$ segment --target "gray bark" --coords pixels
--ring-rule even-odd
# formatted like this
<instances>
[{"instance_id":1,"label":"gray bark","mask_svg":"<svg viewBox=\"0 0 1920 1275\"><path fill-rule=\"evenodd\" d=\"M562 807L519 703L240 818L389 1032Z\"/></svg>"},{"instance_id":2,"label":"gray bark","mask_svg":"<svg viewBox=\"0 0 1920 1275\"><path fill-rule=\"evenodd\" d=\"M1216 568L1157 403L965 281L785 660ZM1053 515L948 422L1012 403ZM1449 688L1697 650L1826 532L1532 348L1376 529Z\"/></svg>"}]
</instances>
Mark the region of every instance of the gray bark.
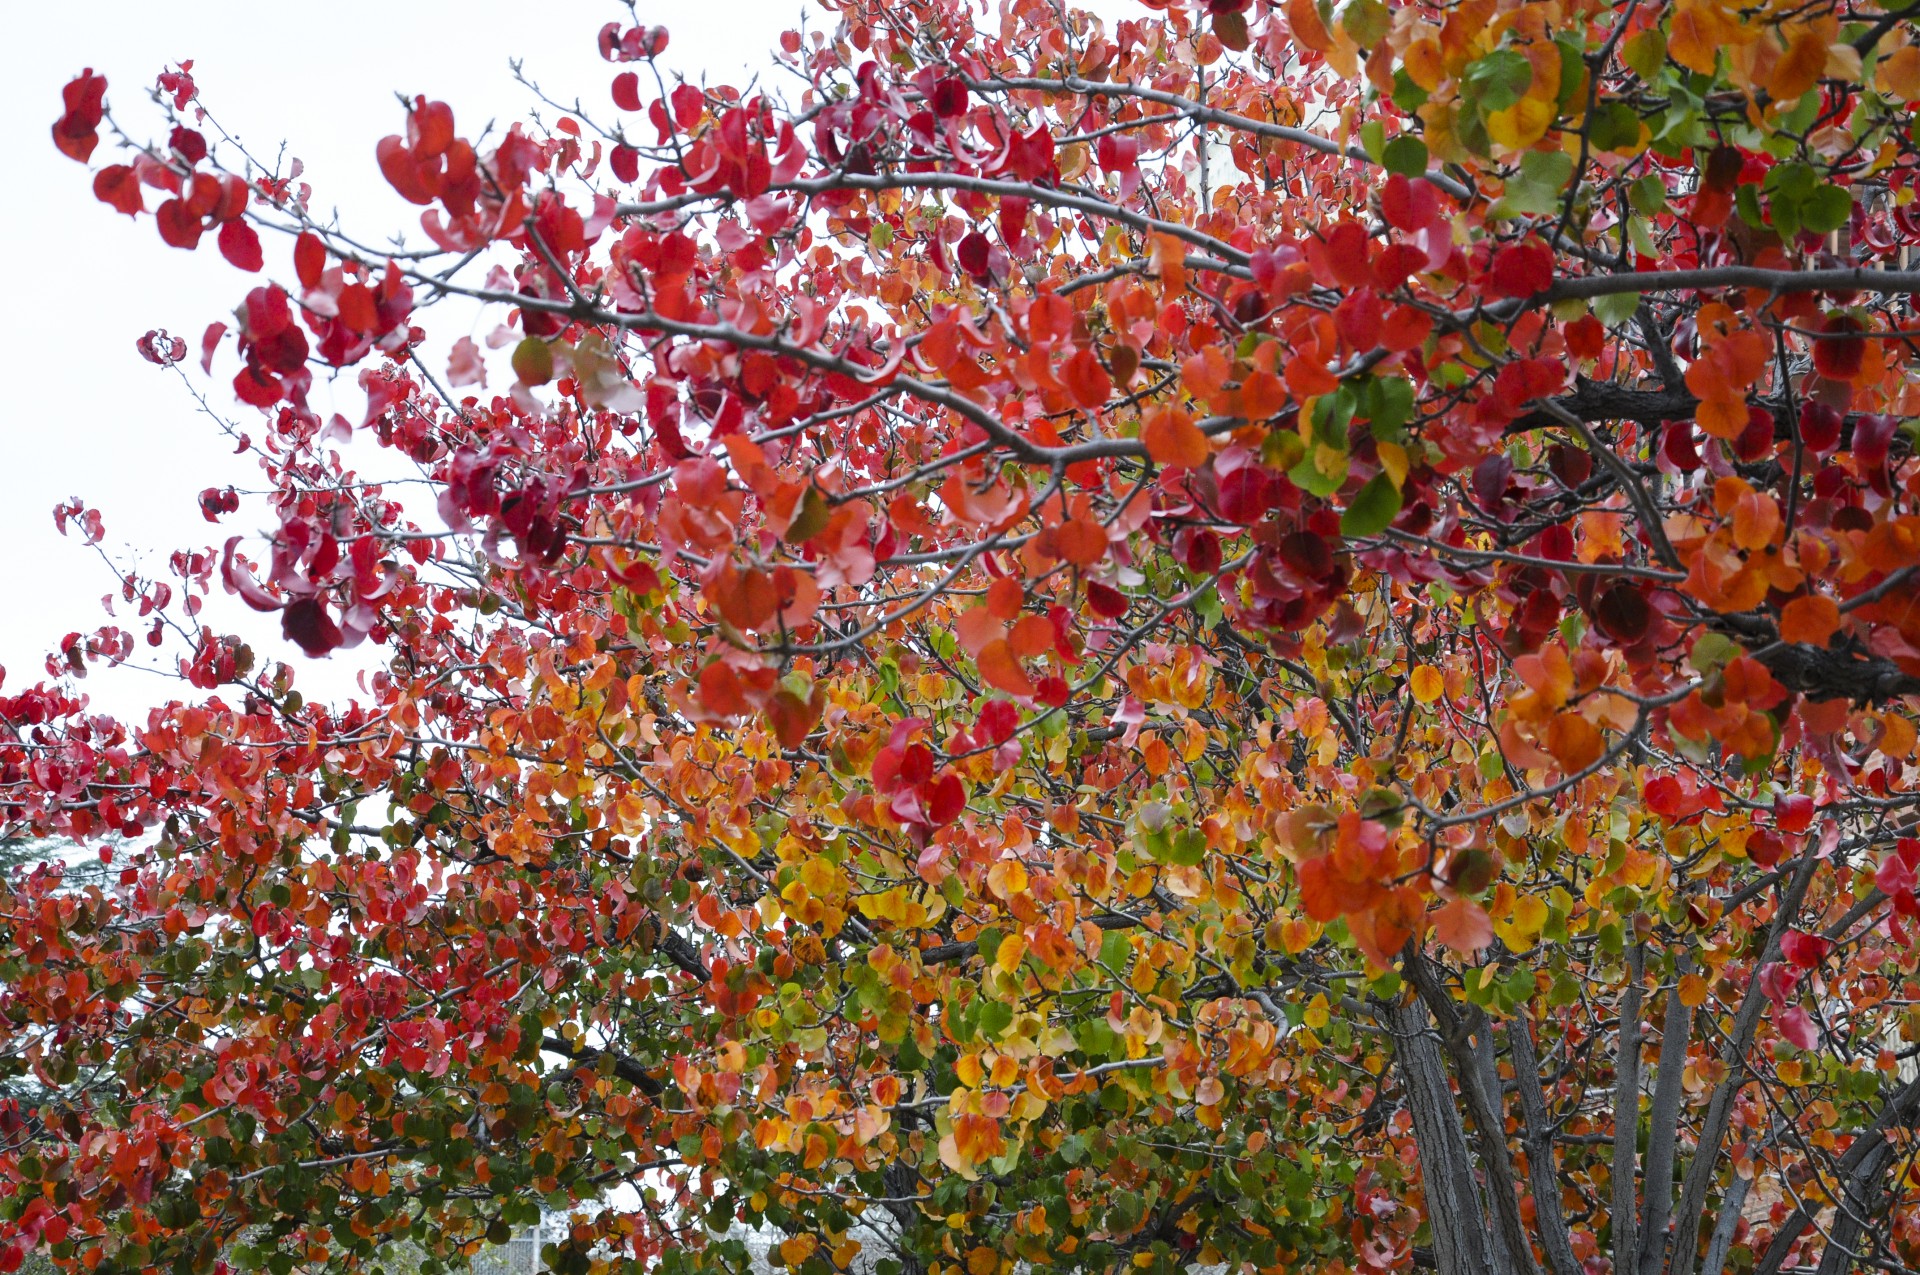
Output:
<instances>
[{"instance_id":1,"label":"gray bark","mask_svg":"<svg viewBox=\"0 0 1920 1275\"><path fill-rule=\"evenodd\" d=\"M1582 1268L1572 1248L1564 1216L1554 1154L1555 1127L1547 1107L1539 1073L1540 1069L1531 1023L1523 1016L1512 1019L1506 1028L1523 1122L1522 1132L1527 1155L1528 1186L1535 1205L1536 1232L1554 1275L1581 1275Z\"/></svg>"},{"instance_id":2,"label":"gray bark","mask_svg":"<svg viewBox=\"0 0 1920 1275\"><path fill-rule=\"evenodd\" d=\"M1643 1207L1639 1263L1640 1275L1659 1275L1667 1244L1667 1230L1673 1202L1673 1174L1683 1088L1683 1078L1692 1025L1692 1013L1681 1002L1677 987L1668 990L1663 1032L1649 1126L1649 1139L1642 1184ZM1689 967L1684 958L1677 964L1675 974L1684 974Z\"/></svg>"},{"instance_id":3,"label":"gray bark","mask_svg":"<svg viewBox=\"0 0 1920 1275\"><path fill-rule=\"evenodd\" d=\"M1395 1040L1395 1062L1406 1092L1425 1189L1427 1216L1432 1233L1435 1265L1439 1275L1515 1275L1494 1245L1442 1051L1424 1005L1417 999L1385 1008L1384 1019Z\"/></svg>"},{"instance_id":4,"label":"gray bark","mask_svg":"<svg viewBox=\"0 0 1920 1275\"><path fill-rule=\"evenodd\" d=\"M1638 1175L1638 1145L1642 1000L1645 946L1637 941L1627 951L1627 982L1620 1012L1615 1058L1614 1139L1611 1180L1612 1202L1612 1233L1614 1270L1624 1272L1636 1269L1638 1251L1636 1182Z\"/></svg>"},{"instance_id":5,"label":"gray bark","mask_svg":"<svg viewBox=\"0 0 1920 1275\"><path fill-rule=\"evenodd\" d=\"M1732 1115L1734 1100L1748 1078L1747 1055L1767 1001L1756 975L1750 983L1721 1056L1728 1073L1713 1092L1683 1185L1668 1268L1671 1275L1692 1275L1698 1245L1698 1235ZM1809 845L1785 887L1755 971L1778 959L1781 935L1796 917L1819 861Z\"/></svg>"}]
</instances>

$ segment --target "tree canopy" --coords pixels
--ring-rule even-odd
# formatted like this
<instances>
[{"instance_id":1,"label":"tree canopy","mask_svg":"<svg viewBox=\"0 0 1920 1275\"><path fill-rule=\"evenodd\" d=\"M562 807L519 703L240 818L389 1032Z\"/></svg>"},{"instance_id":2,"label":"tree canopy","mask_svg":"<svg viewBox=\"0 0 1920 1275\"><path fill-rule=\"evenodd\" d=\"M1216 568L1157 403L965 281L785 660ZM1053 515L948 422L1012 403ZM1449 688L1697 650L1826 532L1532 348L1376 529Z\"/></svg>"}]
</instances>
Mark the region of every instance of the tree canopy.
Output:
<instances>
[{"instance_id":1,"label":"tree canopy","mask_svg":"<svg viewBox=\"0 0 1920 1275\"><path fill-rule=\"evenodd\" d=\"M243 149L179 63L130 107L91 69L70 82L52 138L114 211L236 270L237 310L196 342L150 331L138 353L213 394L261 484L202 493L213 542L119 579L119 619L62 640L43 682L0 695L0 833L106 847L112 871L85 885L46 865L0 883L0 1058L38 1097L0 1103L0 1271L38 1253L74 1271L373 1268L400 1238L452 1269L546 1210L571 1216L554 1269L739 1270L746 1225L796 1274L1006 1275L1017 1268L1605 1275L1910 1269L1919 1263L1916 708L1920 706L1918 38L1911 4L1697 0L1159 0L1118 22L1039 0L825 0L743 88L676 78L664 30L630 17L598 30L608 77L477 136L451 103L414 96L367 158L420 214L418 228L344 226L294 165ZM334 704L202 613L215 590L236 595L309 655L368 660L362 695ZM95 666L156 657L185 684L138 722L94 714L77 682ZM98 544L109 509L60 507L61 530ZM365 411L316 409L322 381ZM460 36L510 55L510 31Z\"/></svg>"}]
</instances>

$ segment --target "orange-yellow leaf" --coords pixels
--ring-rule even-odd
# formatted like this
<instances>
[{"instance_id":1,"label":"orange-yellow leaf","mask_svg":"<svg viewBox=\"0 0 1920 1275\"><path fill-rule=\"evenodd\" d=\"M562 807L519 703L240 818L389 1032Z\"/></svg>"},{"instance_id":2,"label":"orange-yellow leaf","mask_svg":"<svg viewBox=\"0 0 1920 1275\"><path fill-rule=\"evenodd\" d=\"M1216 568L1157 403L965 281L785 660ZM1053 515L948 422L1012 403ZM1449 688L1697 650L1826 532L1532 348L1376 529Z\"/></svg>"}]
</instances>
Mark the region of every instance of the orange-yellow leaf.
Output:
<instances>
[{"instance_id":1,"label":"orange-yellow leaf","mask_svg":"<svg viewBox=\"0 0 1920 1275\"><path fill-rule=\"evenodd\" d=\"M1784 53L1775 64L1764 85L1769 96L1777 102L1793 103L1815 85L1825 68L1828 55L1828 41L1818 29L1810 26L1793 28Z\"/></svg>"}]
</instances>

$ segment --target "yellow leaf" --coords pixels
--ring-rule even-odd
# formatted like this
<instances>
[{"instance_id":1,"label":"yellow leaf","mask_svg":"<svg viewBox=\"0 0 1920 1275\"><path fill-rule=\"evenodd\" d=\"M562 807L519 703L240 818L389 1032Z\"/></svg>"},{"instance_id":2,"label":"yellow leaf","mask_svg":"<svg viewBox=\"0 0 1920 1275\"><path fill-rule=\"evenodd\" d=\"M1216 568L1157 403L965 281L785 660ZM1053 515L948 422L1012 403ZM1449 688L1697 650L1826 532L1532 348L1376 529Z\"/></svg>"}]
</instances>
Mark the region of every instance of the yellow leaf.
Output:
<instances>
[{"instance_id":1,"label":"yellow leaf","mask_svg":"<svg viewBox=\"0 0 1920 1275\"><path fill-rule=\"evenodd\" d=\"M1382 467L1396 488L1403 488L1410 469L1410 462L1405 448L1398 444L1387 442L1378 442L1376 446Z\"/></svg>"},{"instance_id":2,"label":"yellow leaf","mask_svg":"<svg viewBox=\"0 0 1920 1275\"><path fill-rule=\"evenodd\" d=\"M1555 118L1555 103L1528 96L1510 107L1489 113L1486 124L1488 137L1495 143L1513 150L1525 150L1542 138Z\"/></svg>"},{"instance_id":3,"label":"yellow leaf","mask_svg":"<svg viewBox=\"0 0 1920 1275\"><path fill-rule=\"evenodd\" d=\"M1416 700L1424 705L1436 702L1444 692L1444 678L1437 668L1421 664L1414 669L1410 678L1412 691Z\"/></svg>"},{"instance_id":4,"label":"yellow leaf","mask_svg":"<svg viewBox=\"0 0 1920 1275\"><path fill-rule=\"evenodd\" d=\"M1494 921L1494 929L1509 948L1517 953L1531 948L1536 943L1550 913L1545 901L1530 895L1522 895L1516 898L1513 907Z\"/></svg>"},{"instance_id":5,"label":"yellow leaf","mask_svg":"<svg viewBox=\"0 0 1920 1275\"><path fill-rule=\"evenodd\" d=\"M1309 1028L1316 1031L1324 1029L1327 1025L1330 1017L1328 1000L1324 994L1315 994L1303 1017L1304 1024Z\"/></svg>"}]
</instances>

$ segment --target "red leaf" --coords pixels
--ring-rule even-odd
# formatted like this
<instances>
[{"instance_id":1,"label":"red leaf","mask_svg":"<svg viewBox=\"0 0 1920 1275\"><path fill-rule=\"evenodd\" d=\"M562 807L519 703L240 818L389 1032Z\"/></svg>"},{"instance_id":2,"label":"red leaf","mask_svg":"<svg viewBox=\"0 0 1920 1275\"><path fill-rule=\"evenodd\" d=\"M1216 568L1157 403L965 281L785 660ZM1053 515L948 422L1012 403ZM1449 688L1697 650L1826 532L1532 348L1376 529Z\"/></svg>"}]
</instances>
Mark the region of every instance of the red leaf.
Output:
<instances>
[{"instance_id":1,"label":"red leaf","mask_svg":"<svg viewBox=\"0 0 1920 1275\"><path fill-rule=\"evenodd\" d=\"M1547 290L1552 285L1552 254L1546 246L1534 242L1501 249L1494 257L1488 276L1490 288L1497 296L1513 298L1528 298Z\"/></svg>"},{"instance_id":2,"label":"red leaf","mask_svg":"<svg viewBox=\"0 0 1920 1275\"><path fill-rule=\"evenodd\" d=\"M639 91L639 78L636 72L628 71L616 75L612 82L611 91L614 104L623 111L638 112L642 107Z\"/></svg>"},{"instance_id":3,"label":"red leaf","mask_svg":"<svg viewBox=\"0 0 1920 1275\"><path fill-rule=\"evenodd\" d=\"M56 147L64 154L79 162L85 162L98 142L97 128L104 116L104 95L107 85L106 77L94 75L88 67L77 77L63 86L62 93L65 111L53 126L52 133Z\"/></svg>"},{"instance_id":4,"label":"red leaf","mask_svg":"<svg viewBox=\"0 0 1920 1275\"><path fill-rule=\"evenodd\" d=\"M955 257L962 270L977 280L984 280L988 277L990 245L984 235L976 231L968 234L956 245Z\"/></svg>"},{"instance_id":5,"label":"red leaf","mask_svg":"<svg viewBox=\"0 0 1920 1275\"><path fill-rule=\"evenodd\" d=\"M320 285L326 264L327 254L323 241L311 232L303 232L296 240L294 252L294 263L296 274L304 289L313 289Z\"/></svg>"},{"instance_id":6,"label":"red leaf","mask_svg":"<svg viewBox=\"0 0 1920 1275\"><path fill-rule=\"evenodd\" d=\"M222 255L233 266L244 271L257 272L263 268L262 250L258 236L251 224L241 220L231 220L221 225L217 235L217 244Z\"/></svg>"},{"instance_id":7,"label":"red leaf","mask_svg":"<svg viewBox=\"0 0 1920 1275\"><path fill-rule=\"evenodd\" d=\"M1781 937L1781 954L1790 964L1801 969L1811 969L1818 965L1832 949L1832 942L1824 938L1798 930L1790 929Z\"/></svg>"},{"instance_id":8,"label":"red leaf","mask_svg":"<svg viewBox=\"0 0 1920 1275\"><path fill-rule=\"evenodd\" d=\"M1653 610L1644 593L1632 584L1615 583L1600 594L1594 605L1593 614L1598 627L1610 638L1623 646L1631 646L1645 637L1653 621Z\"/></svg>"},{"instance_id":9,"label":"red leaf","mask_svg":"<svg viewBox=\"0 0 1920 1275\"><path fill-rule=\"evenodd\" d=\"M283 635L298 645L308 656L316 658L322 657L343 644L344 637L339 627L328 614L324 602L318 597L307 597L297 599L288 604L283 613Z\"/></svg>"},{"instance_id":10,"label":"red leaf","mask_svg":"<svg viewBox=\"0 0 1920 1275\"><path fill-rule=\"evenodd\" d=\"M966 795L965 788L956 775L949 771L943 773L933 786L925 807L928 821L935 826L943 826L956 820L965 809Z\"/></svg>"},{"instance_id":11,"label":"red leaf","mask_svg":"<svg viewBox=\"0 0 1920 1275\"><path fill-rule=\"evenodd\" d=\"M1814 810L1813 798L1805 794L1784 794L1775 798L1773 808L1777 826L1782 831L1792 833L1804 833L1810 828Z\"/></svg>"},{"instance_id":12,"label":"red leaf","mask_svg":"<svg viewBox=\"0 0 1920 1275\"><path fill-rule=\"evenodd\" d=\"M1125 595L1118 590L1097 581L1088 581L1086 585L1088 604L1095 614L1107 619L1116 619L1126 614L1129 604Z\"/></svg>"},{"instance_id":13,"label":"red leaf","mask_svg":"<svg viewBox=\"0 0 1920 1275\"><path fill-rule=\"evenodd\" d=\"M632 183L638 178L640 152L631 146L617 145L612 149L609 159L609 166L617 178L624 183Z\"/></svg>"},{"instance_id":14,"label":"red leaf","mask_svg":"<svg viewBox=\"0 0 1920 1275\"><path fill-rule=\"evenodd\" d=\"M968 108L968 91L964 82L957 77L949 76L936 83L930 97L930 104L935 115L945 119L965 114Z\"/></svg>"},{"instance_id":15,"label":"red leaf","mask_svg":"<svg viewBox=\"0 0 1920 1275\"><path fill-rule=\"evenodd\" d=\"M208 326L203 335L201 342L201 366L204 372L210 374L212 358L219 342L227 330L227 324L217 321Z\"/></svg>"},{"instance_id":16,"label":"red leaf","mask_svg":"<svg viewBox=\"0 0 1920 1275\"><path fill-rule=\"evenodd\" d=\"M1821 375L1833 380L1850 381L1860 373L1864 360L1866 343L1861 334L1865 328L1849 314L1834 314L1827 317L1822 326L1822 335L1812 339L1812 355L1815 368Z\"/></svg>"},{"instance_id":17,"label":"red leaf","mask_svg":"<svg viewBox=\"0 0 1920 1275\"><path fill-rule=\"evenodd\" d=\"M1381 213L1389 225L1402 232L1413 232L1432 224L1438 216L1438 195L1429 181L1413 181L1401 173L1389 177L1381 193Z\"/></svg>"},{"instance_id":18,"label":"red leaf","mask_svg":"<svg viewBox=\"0 0 1920 1275\"><path fill-rule=\"evenodd\" d=\"M1810 1051L1816 1048L1819 1038L1818 1028L1805 1010L1796 1006L1781 1013L1777 1020L1782 1035L1801 1050Z\"/></svg>"},{"instance_id":19,"label":"red leaf","mask_svg":"<svg viewBox=\"0 0 1920 1275\"><path fill-rule=\"evenodd\" d=\"M191 212L186 202L179 198L173 198L162 203L155 212L156 221L162 240L171 246L190 250L196 248L203 229L201 219Z\"/></svg>"},{"instance_id":20,"label":"red leaf","mask_svg":"<svg viewBox=\"0 0 1920 1275\"><path fill-rule=\"evenodd\" d=\"M93 190L97 198L131 217L145 210L139 182L133 169L126 165L113 165L101 170L94 178Z\"/></svg>"}]
</instances>

